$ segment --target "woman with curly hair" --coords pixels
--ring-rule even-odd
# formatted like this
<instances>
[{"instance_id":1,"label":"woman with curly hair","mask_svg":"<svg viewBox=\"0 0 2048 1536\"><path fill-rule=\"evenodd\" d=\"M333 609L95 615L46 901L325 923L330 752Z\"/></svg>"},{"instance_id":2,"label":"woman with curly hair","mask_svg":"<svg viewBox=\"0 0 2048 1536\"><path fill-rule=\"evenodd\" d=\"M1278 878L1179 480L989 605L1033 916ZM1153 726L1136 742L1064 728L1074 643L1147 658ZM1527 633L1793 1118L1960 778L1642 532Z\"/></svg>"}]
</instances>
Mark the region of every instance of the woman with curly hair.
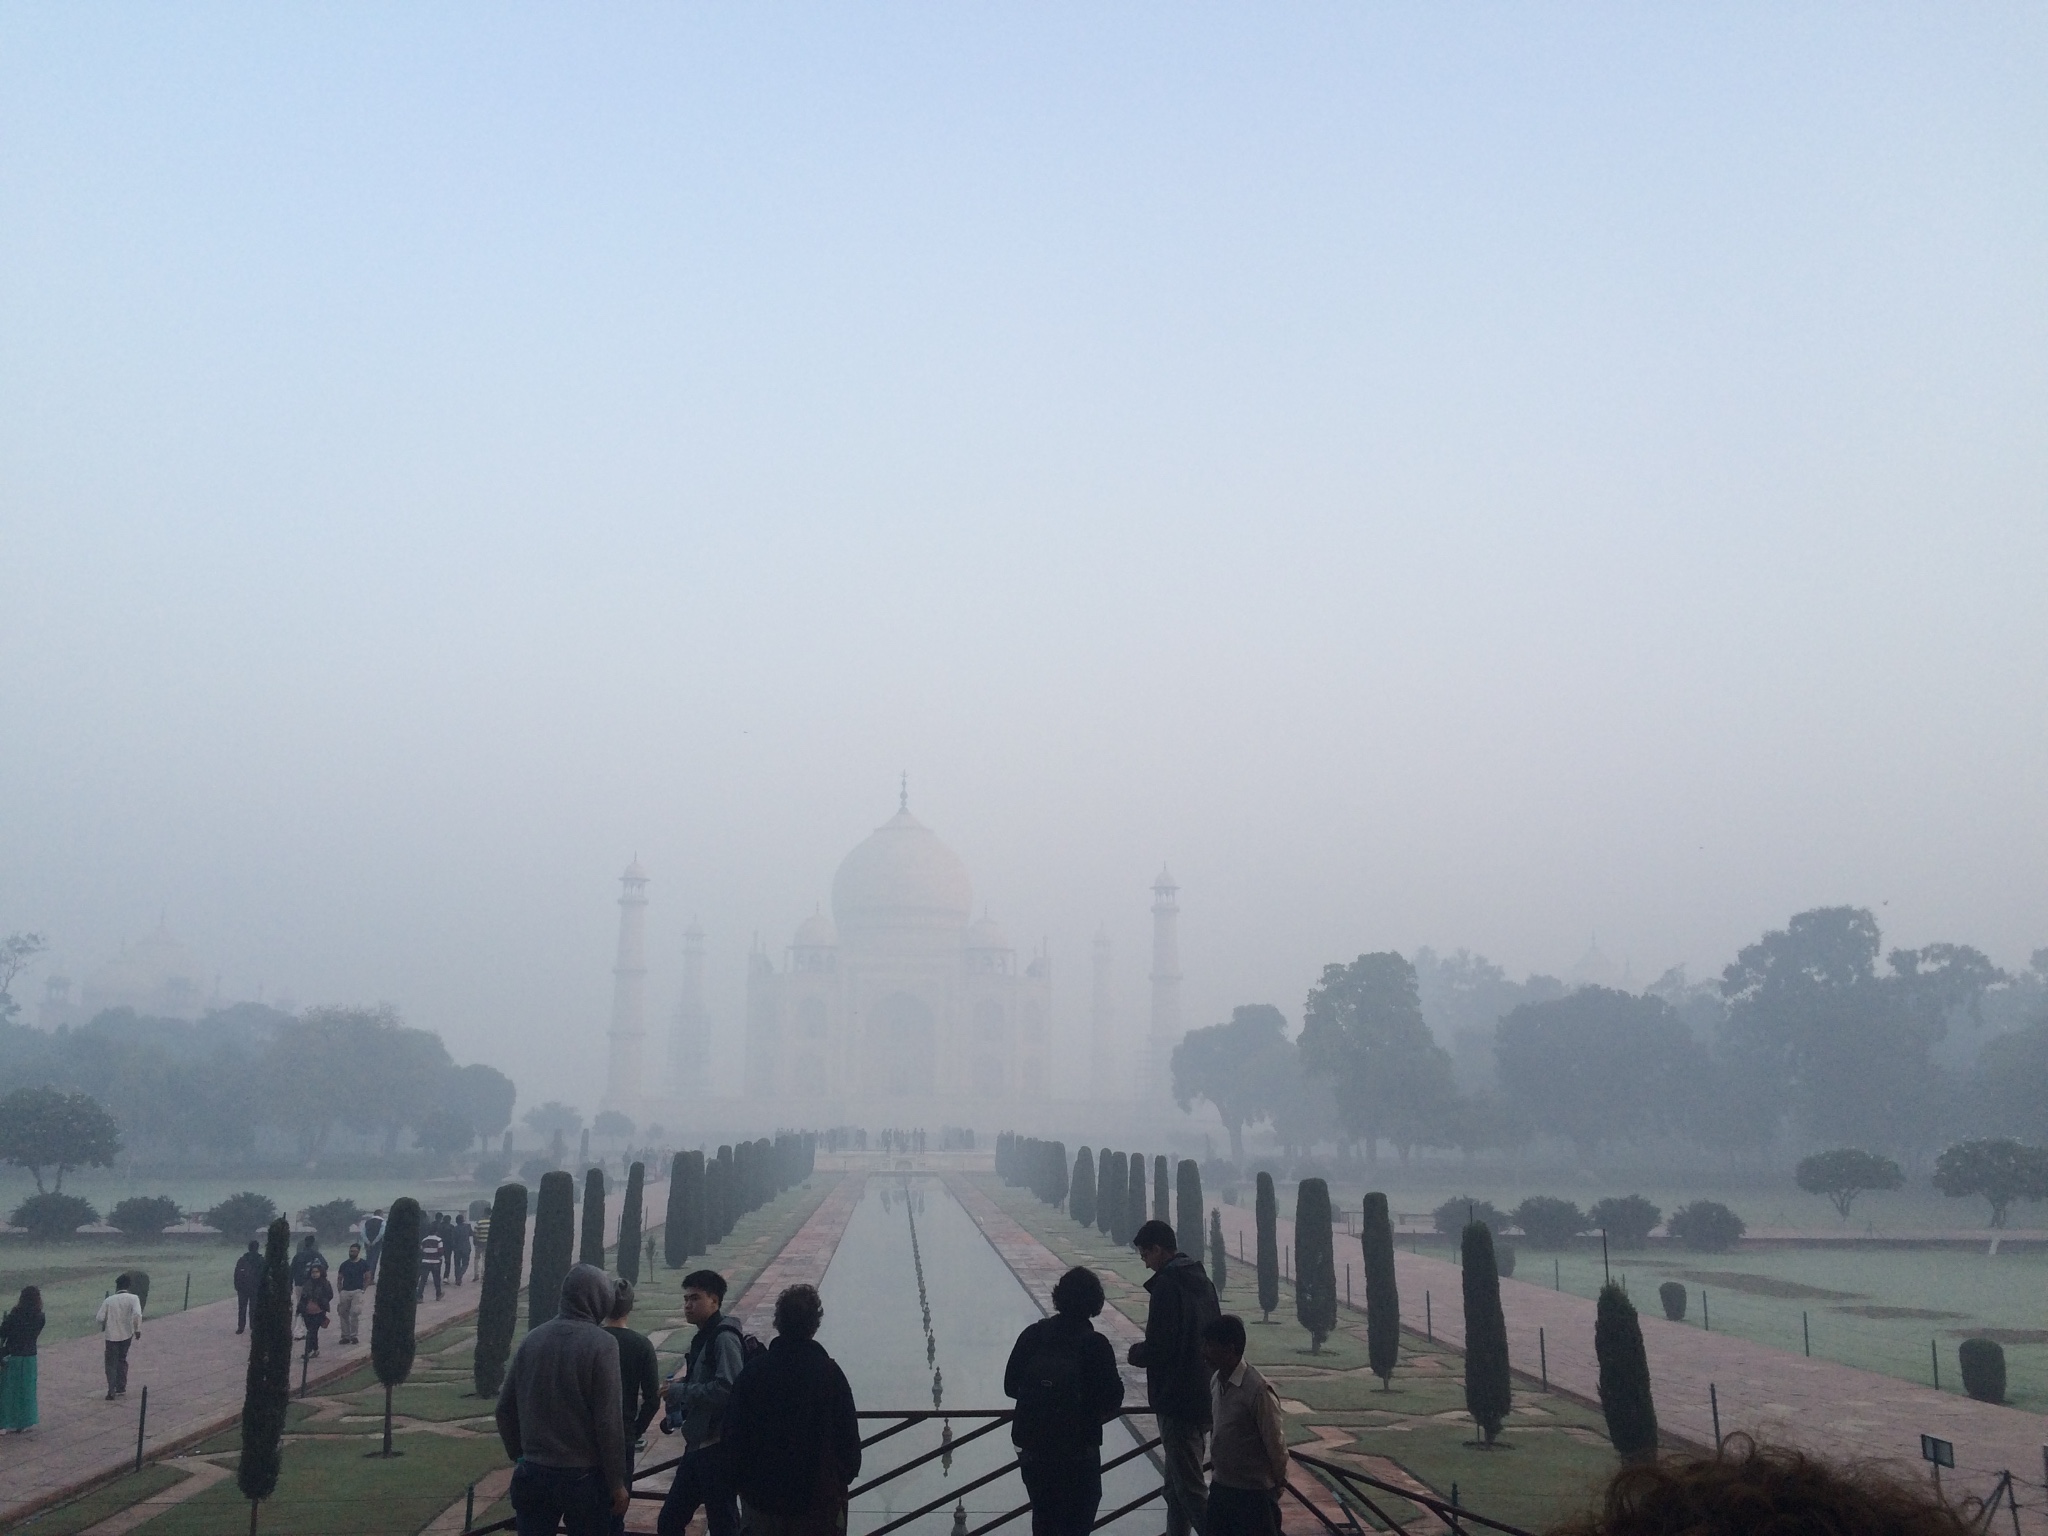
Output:
<instances>
[{"instance_id":1,"label":"woman with curly hair","mask_svg":"<svg viewBox=\"0 0 2048 1536\"><path fill-rule=\"evenodd\" d=\"M1971 1536L1976 1527L1930 1488L1874 1466L1833 1464L1792 1450L1761 1446L1740 1435L1730 1437L1720 1456L1681 1456L1624 1467L1609 1483L1600 1509L1553 1528L1548 1536Z\"/></svg>"}]
</instances>

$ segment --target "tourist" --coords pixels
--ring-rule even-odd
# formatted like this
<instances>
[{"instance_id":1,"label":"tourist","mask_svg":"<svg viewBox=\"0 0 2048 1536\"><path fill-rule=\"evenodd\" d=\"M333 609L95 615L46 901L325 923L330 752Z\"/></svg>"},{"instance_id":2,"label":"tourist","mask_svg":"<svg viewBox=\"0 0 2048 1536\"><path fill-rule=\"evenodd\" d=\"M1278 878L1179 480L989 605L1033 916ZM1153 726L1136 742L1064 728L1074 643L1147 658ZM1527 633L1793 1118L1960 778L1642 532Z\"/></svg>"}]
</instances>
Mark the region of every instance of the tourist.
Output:
<instances>
[{"instance_id":1,"label":"tourist","mask_svg":"<svg viewBox=\"0 0 2048 1536\"><path fill-rule=\"evenodd\" d=\"M778 1297L774 1311L775 1341L738 1377L727 1406L723 1438L735 1489L745 1504L747 1536L820 1536L846 1530L847 1491L862 1465L861 1445L854 1401L845 1374L814 1337L823 1319L822 1303L813 1285L788 1286Z\"/></svg>"},{"instance_id":2,"label":"tourist","mask_svg":"<svg viewBox=\"0 0 2048 1536\"><path fill-rule=\"evenodd\" d=\"M432 1230L441 1243L441 1261L440 1278L445 1281L451 1278L453 1255L453 1226L445 1212L436 1212Z\"/></svg>"},{"instance_id":3,"label":"tourist","mask_svg":"<svg viewBox=\"0 0 2048 1536\"><path fill-rule=\"evenodd\" d=\"M1201 1336L1202 1356L1212 1375L1211 1485L1207 1495L1205 1536L1279 1536L1279 1501L1286 1482L1287 1463L1282 1416L1276 1390L1244 1357L1247 1337L1242 1318L1226 1314L1205 1324Z\"/></svg>"},{"instance_id":4,"label":"tourist","mask_svg":"<svg viewBox=\"0 0 2048 1536\"><path fill-rule=\"evenodd\" d=\"M627 1455L628 1483L630 1487L638 1444L662 1406L662 1386L655 1346L645 1336L627 1325L636 1298L631 1282L620 1278L614 1282L614 1299L604 1326L613 1334L618 1346ZM615 1517L615 1536L624 1536L624 1517Z\"/></svg>"},{"instance_id":5,"label":"tourist","mask_svg":"<svg viewBox=\"0 0 2048 1536\"><path fill-rule=\"evenodd\" d=\"M303 1326L305 1342L304 1357L309 1359L319 1354L318 1335L327 1322L335 1297L334 1287L328 1279L324 1261L316 1260L308 1270L305 1282L300 1291L297 1312Z\"/></svg>"},{"instance_id":6,"label":"tourist","mask_svg":"<svg viewBox=\"0 0 2048 1536\"><path fill-rule=\"evenodd\" d=\"M1726 1536L1792 1532L1853 1532L1860 1536L1969 1536L1980 1527L1944 1501L1939 1491L1868 1464L1839 1467L1795 1451L1759 1447L1747 1435L1730 1435L1719 1454L1668 1454L1659 1460L1623 1465L1608 1483L1600 1508L1552 1528L1549 1536L1678 1536L1682 1533L1713 1532Z\"/></svg>"},{"instance_id":7,"label":"tourist","mask_svg":"<svg viewBox=\"0 0 2048 1536\"><path fill-rule=\"evenodd\" d=\"M515 1463L510 1492L518 1536L553 1536L560 1524L569 1536L609 1536L629 1506L619 1349L602 1324L612 1310L613 1284L603 1271L589 1264L577 1264L563 1281L557 1315L527 1333L514 1354L497 1400L496 1422L506 1453Z\"/></svg>"},{"instance_id":8,"label":"tourist","mask_svg":"<svg viewBox=\"0 0 2048 1536\"><path fill-rule=\"evenodd\" d=\"M459 1286L463 1284L473 1255L475 1243L475 1234L465 1214L457 1216L449 1238L454 1283Z\"/></svg>"},{"instance_id":9,"label":"tourist","mask_svg":"<svg viewBox=\"0 0 2048 1536\"><path fill-rule=\"evenodd\" d=\"M295 1294L304 1285L308 1273L315 1261L325 1265L324 1257L319 1250L316 1235L309 1234L304 1237L300 1248L291 1260L289 1272L290 1281Z\"/></svg>"},{"instance_id":10,"label":"tourist","mask_svg":"<svg viewBox=\"0 0 2048 1536\"><path fill-rule=\"evenodd\" d=\"M128 1359L131 1346L141 1336L143 1308L140 1298L131 1290L131 1277L125 1272L117 1277L115 1292L103 1300L96 1311L95 1319L104 1335L104 1363L107 1385L106 1401L112 1401L126 1393L128 1380Z\"/></svg>"},{"instance_id":11,"label":"tourist","mask_svg":"<svg viewBox=\"0 0 2048 1536\"><path fill-rule=\"evenodd\" d=\"M1163 1459L1168 1536L1204 1535L1204 1440L1211 1414L1209 1371L1201 1355L1201 1328L1221 1314L1215 1292L1200 1265L1177 1249L1174 1229L1156 1218L1142 1224L1131 1240L1143 1264L1153 1272L1145 1287L1151 1297L1144 1339L1130 1348L1128 1361L1146 1371L1148 1402L1155 1414Z\"/></svg>"},{"instance_id":12,"label":"tourist","mask_svg":"<svg viewBox=\"0 0 2048 1536\"><path fill-rule=\"evenodd\" d=\"M46 1322L40 1289L33 1285L22 1288L17 1304L0 1319L0 1432L24 1433L38 1423L38 1337Z\"/></svg>"},{"instance_id":13,"label":"tourist","mask_svg":"<svg viewBox=\"0 0 2048 1536\"><path fill-rule=\"evenodd\" d=\"M679 1426L684 1439L684 1451L658 1520L659 1536L682 1536L699 1506L704 1508L708 1536L736 1536L739 1522L728 1458L721 1442L730 1395L746 1364L743 1334L721 1311L728 1285L719 1273L706 1269L689 1272L683 1279L684 1316L696 1329L682 1365L664 1391L669 1414L663 1425L664 1434Z\"/></svg>"},{"instance_id":14,"label":"tourist","mask_svg":"<svg viewBox=\"0 0 2048 1536\"><path fill-rule=\"evenodd\" d=\"M420 1240L417 1287L417 1300L424 1300L428 1282L432 1281L436 1300L442 1298L443 1241L435 1227L429 1227Z\"/></svg>"},{"instance_id":15,"label":"tourist","mask_svg":"<svg viewBox=\"0 0 2048 1536\"><path fill-rule=\"evenodd\" d=\"M339 1293L337 1298L339 1325L339 1343L345 1345L358 1344L362 1307L370 1275L370 1266L363 1256L361 1244L351 1243L348 1256L338 1269Z\"/></svg>"},{"instance_id":16,"label":"tourist","mask_svg":"<svg viewBox=\"0 0 2048 1536\"><path fill-rule=\"evenodd\" d=\"M246 1250L237 1260L232 1273L232 1281L237 1303L237 1335L245 1333L251 1308L255 1300L265 1265L258 1240L250 1239Z\"/></svg>"},{"instance_id":17,"label":"tourist","mask_svg":"<svg viewBox=\"0 0 2048 1536\"><path fill-rule=\"evenodd\" d=\"M1053 1287L1053 1315L1027 1326L1015 1341L1004 1374L1004 1392L1018 1403L1011 1430L1031 1508L1033 1536L1083 1536L1092 1528L1102 1493L1100 1454L1102 1427L1121 1408L1124 1387L1111 1344L1091 1326L1105 1304L1103 1286L1093 1270L1077 1266L1067 1271Z\"/></svg>"},{"instance_id":18,"label":"tourist","mask_svg":"<svg viewBox=\"0 0 2048 1536\"><path fill-rule=\"evenodd\" d=\"M376 1281L387 1224L385 1209L380 1208L363 1219L362 1230L366 1259L369 1265L369 1277L373 1285Z\"/></svg>"}]
</instances>

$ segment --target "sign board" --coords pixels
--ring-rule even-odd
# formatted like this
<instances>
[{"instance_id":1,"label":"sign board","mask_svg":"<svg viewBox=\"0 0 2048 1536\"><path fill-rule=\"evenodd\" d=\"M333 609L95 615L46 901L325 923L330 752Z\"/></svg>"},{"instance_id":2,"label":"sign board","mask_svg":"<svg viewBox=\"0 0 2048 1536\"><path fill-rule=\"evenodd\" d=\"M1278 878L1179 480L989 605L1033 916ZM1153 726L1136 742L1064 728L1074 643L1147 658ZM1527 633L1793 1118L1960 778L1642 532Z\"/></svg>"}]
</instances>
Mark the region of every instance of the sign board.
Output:
<instances>
[{"instance_id":1,"label":"sign board","mask_svg":"<svg viewBox=\"0 0 2048 1536\"><path fill-rule=\"evenodd\" d=\"M1956 1464L1952 1442L1922 1433L1920 1440L1923 1459L1939 1467L1954 1468Z\"/></svg>"}]
</instances>

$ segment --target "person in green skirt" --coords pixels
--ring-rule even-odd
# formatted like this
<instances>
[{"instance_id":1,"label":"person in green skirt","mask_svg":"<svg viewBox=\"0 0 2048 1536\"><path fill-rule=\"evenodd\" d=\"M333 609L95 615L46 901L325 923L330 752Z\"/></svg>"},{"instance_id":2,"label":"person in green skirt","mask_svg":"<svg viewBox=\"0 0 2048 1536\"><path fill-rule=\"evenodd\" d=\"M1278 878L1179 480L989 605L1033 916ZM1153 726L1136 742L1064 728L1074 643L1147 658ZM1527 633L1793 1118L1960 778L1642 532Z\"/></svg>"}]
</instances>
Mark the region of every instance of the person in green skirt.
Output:
<instances>
[{"instance_id":1,"label":"person in green skirt","mask_svg":"<svg viewBox=\"0 0 2048 1536\"><path fill-rule=\"evenodd\" d=\"M37 1341L46 1321L39 1287L23 1287L17 1305L0 1318L0 1432L21 1433L33 1428L38 1422L37 1383Z\"/></svg>"}]
</instances>

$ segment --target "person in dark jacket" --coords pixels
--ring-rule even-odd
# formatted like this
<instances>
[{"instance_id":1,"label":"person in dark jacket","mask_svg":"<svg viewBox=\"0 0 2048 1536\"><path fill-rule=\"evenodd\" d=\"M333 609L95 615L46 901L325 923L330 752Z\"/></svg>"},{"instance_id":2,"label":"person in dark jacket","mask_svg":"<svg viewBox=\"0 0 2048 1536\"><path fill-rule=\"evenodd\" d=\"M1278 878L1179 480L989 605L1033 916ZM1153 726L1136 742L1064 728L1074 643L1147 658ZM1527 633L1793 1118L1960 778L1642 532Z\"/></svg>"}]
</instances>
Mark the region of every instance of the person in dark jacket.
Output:
<instances>
[{"instance_id":1,"label":"person in dark jacket","mask_svg":"<svg viewBox=\"0 0 2048 1536\"><path fill-rule=\"evenodd\" d=\"M16 1305L0 1318L0 1432L23 1433L38 1424L38 1339L46 1320L40 1289L33 1285L22 1288Z\"/></svg>"},{"instance_id":2,"label":"person in dark jacket","mask_svg":"<svg viewBox=\"0 0 2048 1536\"><path fill-rule=\"evenodd\" d=\"M627 1325L635 1300L633 1284L622 1278L615 1279L613 1304L604 1325L617 1342L621 1376L623 1420L627 1448L628 1482L630 1487L637 1443L661 1408L661 1379L656 1349L647 1337ZM625 1536L624 1516L614 1516L614 1536Z\"/></svg>"},{"instance_id":3,"label":"person in dark jacket","mask_svg":"<svg viewBox=\"0 0 2048 1536\"><path fill-rule=\"evenodd\" d=\"M657 1525L658 1536L684 1536L698 1506L704 1507L707 1536L739 1536L739 1518L728 1461L722 1442L724 1417L733 1387L746 1364L740 1328L721 1311L728 1284L719 1272L703 1269L686 1274L683 1280L684 1318L696 1328L682 1367L664 1390L669 1412L664 1434L674 1425L683 1435L684 1452L664 1501Z\"/></svg>"},{"instance_id":4,"label":"person in dark jacket","mask_svg":"<svg viewBox=\"0 0 2048 1536\"><path fill-rule=\"evenodd\" d=\"M310 1358L319 1355L318 1335L329 1319L334 1301L334 1289L327 1278L325 1263L317 1259L309 1268L304 1284L300 1288L297 1310L303 1326L305 1339L304 1356Z\"/></svg>"},{"instance_id":5,"label":"person in dark jacket","mask_svg":"<svg viewBox=\"0 0 2048 1536\"><path fill-rule=\"evenodd\" d=\"M496 1421L504 1449L515 1465L510 1492L518 1536L554 1536L560 1525L569 1536L611 1536L614 1516L623 1516L629 1508L625 1427L620 1409L623 1398L617 1342L602 1325L613 1304L613 1283L600 1268L578 1263L563 1281L557 1316L526 1334L511 1361L496 1404Z\"/></svg>"},{"instance_id":6,"label":"person in dark jacket","mask_svg":"<svg viewBox=\"0 0 2048 1536\"><path fill-rule=\"evenodd\" d=\"M1111 1344L1090 1323L1104 1308L1104 1289L1092 1269L1076 1266L1063 1275L1052 1292L1053 1315L1027 1326L1016 1339L1005 1370L1004 1392L1018 1403L1011 1430L1031 1508L1033 1536L1083 1536L1092 1528L1102 1495L1100 1456L1103 1426L1122 1406L1124 1387Z\"/></svg>"},{"instance_id":7,"label":"person in dark jacket","mask_svg":"<svg viewBox=\"0 0 2048 1536\"><path fill-rule=\"evenodd\" d=\"M231 1279L237 1300L237 1335L245 1333L251 1306L255 1298L264 1268L264 1262L258 1241L251 1238L246 1251L237 1259Z\"/></svg>"},{"instance_id":8,"label":"person in dark jacket","mask_svg":"<svg viewBox=\"0 0 2048 1536\"><path fill-rule=\"evenodd\" d=\"M853 1398L845 1374L815 1339L824 1312L816 1288L799 1283L782 1291L774 1309L775 1341L740 1374L726 1408L723 1438L734 1483L745 1506L747 1536L825 1536L844 1529L847 1491L863 1460Z\"/></svg>"},{"instance_id":9,"label":"person in dark jacket","mask_svg":"<svg viewBox=\"0 0 2048 1536\"><path fill-rule=\"evenodd\" d=\"M1164 1461L1168 1536L1186 1536L1204 1531L1206 1492L1203 1472L1204 1444L1211 1417L1210 1371L1199 1348L1202 1327L1222 1314L1214 1289L1200 1265L1178 1250L1173 1227L1157 1219L1146 1221L1133 1236L1133 1246L1152 1275L1145 1285L1151 1299L1143 1340L1130 1348L1128 1362L1146 1370L1148 1403L1155 1413Z\"/></svg>"},{"instance_id":10,"label":"person in dark jacket","mask_svg":"<svg viewBox=\"0 0 2048 1536\"><path fill-rule=\"evenodd\" d=\"M465 1283L465 1279L475 1247L475 1233L469 1222L466 1214L459 1214L456 1218L448 1239L454 1283L459 1286Z\"/></svg>"},{"instance_id":11,"label":"person in dark jacket","mask_svg":"<svg viewBox=\"0 0 2048 1536\"><path fill-rule=\"evenodd\" d=\"M309 1234L303 1239L300 1249L293 1255L290 1265L289 1274L296 1304L297 1295L304 1285L311 1266L316 1262L325 1265L324 1256L319 1249L317 1236Z\"/></svg>"}]
</instances>

